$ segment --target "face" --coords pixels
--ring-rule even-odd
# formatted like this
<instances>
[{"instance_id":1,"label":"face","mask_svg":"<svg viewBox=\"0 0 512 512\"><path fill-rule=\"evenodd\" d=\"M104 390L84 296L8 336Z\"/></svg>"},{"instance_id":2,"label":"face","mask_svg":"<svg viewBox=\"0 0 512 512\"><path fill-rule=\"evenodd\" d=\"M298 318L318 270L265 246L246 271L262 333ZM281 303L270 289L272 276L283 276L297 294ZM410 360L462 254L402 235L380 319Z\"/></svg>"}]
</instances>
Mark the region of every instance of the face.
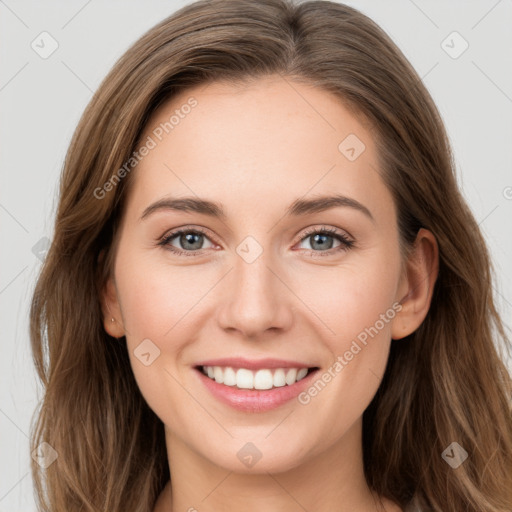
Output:
<instances>
[{"instance_id":1,"label":"face","mask_svg":"<svg viewBox=\"0 0 512 512\"><path fill-rule=\"evenodd\" d=\"M149 149L129 178L134 180L121 226L113 276L105 295L116 324L107 328L118 337L125 334L133 372L144 398L165 425L168 439L185 446L207 461L235 472L249 471L241 461L240 449L262 453L255 471L280 471L295 467L333 448L357 425L381 382L395 328L402 318L398 303L407 293L407 281L403 274L396 215L392 198L379 173L376 150L369 130L335 97L322 90L270 76L243 87L217 83L189 89L162 106L149 121L143 139ZM217 363L211 380L197 367L206 363ZM306 377L291 385L305 370L294 376L293 367L310 369ZM207 207L198 200L216 203L216 208ZM170 201L187 197L193 201L174 203ZM272 389L250 390L256 380L257 386Z\"/></svg>"}]
</instances>

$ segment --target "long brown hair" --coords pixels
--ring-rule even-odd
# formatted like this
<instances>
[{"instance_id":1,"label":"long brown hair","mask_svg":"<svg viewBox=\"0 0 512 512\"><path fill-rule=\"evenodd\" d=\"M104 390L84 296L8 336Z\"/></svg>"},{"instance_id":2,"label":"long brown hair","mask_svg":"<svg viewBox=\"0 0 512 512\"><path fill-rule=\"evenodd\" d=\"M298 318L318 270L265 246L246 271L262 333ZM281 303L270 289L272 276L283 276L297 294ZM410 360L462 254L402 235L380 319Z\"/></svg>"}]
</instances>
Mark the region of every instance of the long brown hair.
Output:
<instances>
[{"instance_id":1,"label":"long brown hair","mask_svg":"<svg viewBox=\"0 0 512 512\"><path fill-rule=\"evenodd\" d=\"M30 333L34 362L46 392L31 431L31 450L46 441L59 456L47 469L32 461L39 511L150 512L169 477L163 424L145 402L133 377L124 340L110 337L103 328L99 293L112 268L117 230L132 179L129 171L120 180L118 171L130 158L150 116L161 103L187 87L218 80L241 83L271 74L313 85L332 93L370 125L377 145L381 174L395 199L402 247L410 247L420 226L433 232L439 245L439 273L430 310L420 328L405 339L393 341L387 368L379 390L363 416L363 447L365 472L369 487L404 507L414 495L421 509L438 511L505 512L512 510L512 469L511 378L503 362L503 349L511 346L493 300L493 271L486 245L473 216L458 189L451 150L439 112L417 73L394 43L372 20L353 8L329 1L294 2L290 0L201 0L182 8L147 32L119 59L88 105L75 132L64 163L54 237L35 288L30 311ZM469 457L455 470L440 455L455 441L467 451Z\"/></svg>"}]
</instances>

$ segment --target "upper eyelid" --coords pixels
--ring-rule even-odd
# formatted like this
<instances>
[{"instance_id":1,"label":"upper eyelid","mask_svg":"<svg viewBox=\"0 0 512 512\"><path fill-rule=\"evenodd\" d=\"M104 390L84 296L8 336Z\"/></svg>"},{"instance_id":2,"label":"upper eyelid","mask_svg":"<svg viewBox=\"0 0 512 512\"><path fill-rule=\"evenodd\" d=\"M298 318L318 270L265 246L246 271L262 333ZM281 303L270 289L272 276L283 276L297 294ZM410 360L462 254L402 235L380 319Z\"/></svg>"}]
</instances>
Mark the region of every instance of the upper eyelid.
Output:
<instances>
[{"instance_id":1,"label":"upper eyelid","mask_svg":"<svg viewBox=\"0 0 512 512\"><path fill-rule=\"evenodd\" d=\"M201 227L189 226L181 227L169 231L164 234L159 240L164 240L172 237L172 238L179 234L191 232L197 232L206 236L215 240L215 236L210 236L210 230Z\"/></svg>"},{"instance_id":2,"label":"upper eyelid","mask_svg":"<svg viewBox=\"0 0 512 512\"><path fill-rule=\"evenodd\" d=\"M311 234L319 232L328 233L326 234L333 235L346 236L347 238L354 239L354 237L347 231L343 229L330 226L322 225L316 225L306 228L300 235L296 235L299 237L298 240L301 240L305 237Z\"/></svg>"}]
</instances>

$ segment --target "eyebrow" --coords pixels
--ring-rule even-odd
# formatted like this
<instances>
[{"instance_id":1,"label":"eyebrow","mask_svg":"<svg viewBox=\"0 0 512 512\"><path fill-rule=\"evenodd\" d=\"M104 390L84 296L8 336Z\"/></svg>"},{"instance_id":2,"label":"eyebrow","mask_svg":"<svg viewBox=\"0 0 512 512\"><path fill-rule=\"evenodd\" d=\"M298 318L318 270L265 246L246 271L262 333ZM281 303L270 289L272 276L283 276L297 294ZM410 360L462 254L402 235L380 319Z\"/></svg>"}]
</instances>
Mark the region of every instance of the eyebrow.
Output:
<instances>
[{"instance_id":1,"label":"eyebrow","mask_svg":"<svg viewBox=\"0 0 512 512\"><path fill-rule=\"evenodd\" d=\"M145 209L140 219L142 221L155 212L163 210L168 210L186 212L193 212L210 216L222 220L226 220L226 215L221 204L208 200L190 196L178 198L166 197L153 203ZM314 213L322 212L337 207L347 207L355 209L361 212L375 223L375 220L368 208L355 199L337 194L335 195L320 196L309 199L297 199L287 208L285 216L301 216Z\"/></svg>"}]
</instances>

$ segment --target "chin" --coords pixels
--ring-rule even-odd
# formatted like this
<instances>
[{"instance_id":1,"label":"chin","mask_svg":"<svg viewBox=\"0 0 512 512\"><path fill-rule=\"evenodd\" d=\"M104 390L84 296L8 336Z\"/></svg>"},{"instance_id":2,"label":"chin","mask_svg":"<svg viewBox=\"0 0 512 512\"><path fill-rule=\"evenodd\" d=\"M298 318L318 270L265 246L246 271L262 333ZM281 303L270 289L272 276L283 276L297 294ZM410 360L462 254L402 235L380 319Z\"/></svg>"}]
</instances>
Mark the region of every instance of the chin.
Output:
<instances>
[{"instance_id":1,"label":"chin","mask_svg":"<svg viewBox=\"0 0 512 512\"><path fill-rule=\"evenodd\" d=\"M255 474L278 473L285 472L294 468L304 463L304 453L305 451L303 441L297 438L297 443L291 442L284 446L280 442L279 444L253 438L255 441L241 441L238 439L233 439L228 445L224 444L226 449L212 453L204 454L212 463L225 469L236 473L247 474ZM265 434L268 435L268 429Z\"/></svg>"}]
</instances>

